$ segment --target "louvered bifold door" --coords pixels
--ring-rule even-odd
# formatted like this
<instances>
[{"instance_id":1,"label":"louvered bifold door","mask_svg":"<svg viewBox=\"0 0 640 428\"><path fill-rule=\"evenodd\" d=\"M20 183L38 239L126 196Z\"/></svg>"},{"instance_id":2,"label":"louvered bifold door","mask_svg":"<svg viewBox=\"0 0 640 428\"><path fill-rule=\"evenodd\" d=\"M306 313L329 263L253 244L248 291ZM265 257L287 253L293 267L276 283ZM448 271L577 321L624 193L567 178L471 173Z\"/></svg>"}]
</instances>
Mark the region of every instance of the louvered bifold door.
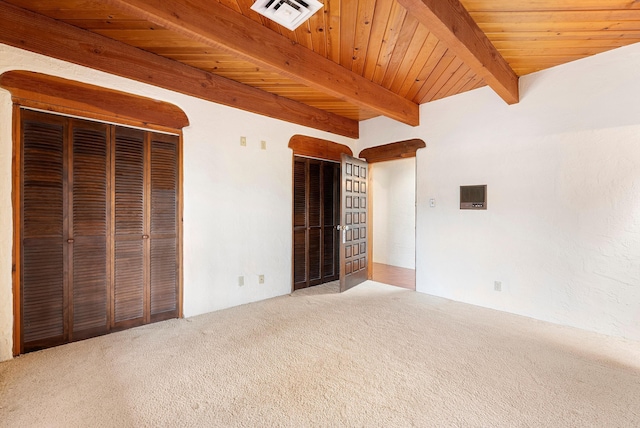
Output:
<instances>
[{"instance_id":1,"label":"louvered bifold door","mask_svg":"<svg viewBox=\"0 0 640 428\"><path fill-rule=\"evenodd\" d=\"M94 122L71 120L71 137L72 145L69 171L70 205L68 245L69 257L69 286L71 298L69 309L72 326L70 340L77 340L106 333L109 329L109 256L108 246L109 226L108 205L109 185L108 181L109 155L108 125Z\"/></svg>"},{"instance_id":2,"label":"louvered bifold door","mask_svg":"<svg viewBox=\"0 0 640 428\"><path fill-rule=\"evenodd\" d=\"M179 264L178 255L179 172L178 168L179 150L179 136L160 134L150 134L150 141L150 281L150 313L152 322L178 317Z\"/></svg>"},{"instance_id":3,"label":"louvered bifold door","mask_svg":"<svg viewBox=\"0 0 640 428\"><path fill-rule=\"evenodd\" d=\"M307 287L307 235L306 231L307 227L307 203L306 199L307 187L307 163L305 159L296 157L294 160L293 185L293 262L294 291L295 290Z\"/></svg>"},{"instance_id":4,"label":"louvered bifold door","mask_svg":"<svg viewBox=\"0 0 640 428\"><path fill-rule=\"evenodd\" d=\"M340 205L340 165L325 161L323 171L323 272L323 282L332 281L339 278L339 232L337 228L339 224Z\"/></svg>"},{"instance_id":5,"label":"louvered bifold door","mask_svg":"<svg viewBox=\"0 0 640 428\"><path fill-rule=\"evenodd\" d=\"M340 190L340 165L327 161L298 157L294 157L293 191L294 195L293 223L294 270L294 290L317 285L339 278L339 242L337 238L339 234L337 230L339 218Z\"/></svg>"},{"instance_id":6,"label":"louvered bifold door","mask_svg":"<svg viewBox=\"0 0 640 428\"><path fill-rule=\"evenodd\" d=\"M26 352L63 343L67 340L65 333L66 304L65 263L67 254L66 247L64 216L64 205L66 201L65 158L66 153L64 141L67 130L66 119L58 117L24 110L21 114L22 158L21 202L22 214L21 237L21 352Z\"/></svg>"},{"instance_id":7,"label":"louvered bifold door","mask_svg":"<svg viewBox=\"0 0 640 428\"><path fill-rule=\"evenodd\" d=\"M309 286L313 286L322 283L322 257L323 253L322 242L322 216L323 212L322 193L322 162L314 159L309 159L308 180L308 222L307 227L308 251L308 274Z\"/></svg>"},{"instance_id":8,"label":"louvered bifold door","mask_svg":"<svg viewBox=\"0 0 640 428\"><path fill-rule=\"evenodd\" d=\"M147 273L145 268L147 235L145 233L145 132L140 130L116 127L113 148L112 184L114 187L112 205L114 224L113 308L113 316L112 325L117 329L140 325L145 322L145 308L149 297L145 296Z\"/></svg>"}]
</instances>

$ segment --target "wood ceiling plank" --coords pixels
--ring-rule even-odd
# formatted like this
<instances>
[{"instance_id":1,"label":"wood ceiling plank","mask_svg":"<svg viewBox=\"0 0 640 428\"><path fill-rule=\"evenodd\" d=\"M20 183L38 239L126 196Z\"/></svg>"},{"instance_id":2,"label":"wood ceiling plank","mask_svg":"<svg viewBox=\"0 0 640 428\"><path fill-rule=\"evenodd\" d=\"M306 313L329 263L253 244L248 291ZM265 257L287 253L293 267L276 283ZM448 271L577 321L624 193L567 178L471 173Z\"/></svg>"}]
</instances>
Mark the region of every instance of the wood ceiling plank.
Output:
<instances>
[{"instance_id":1,"label":"wood ceiling plank","mask_svg":"<svg viewBox=\"0 0 640 428\"><path fill-rule=\"evenodd\" d=\"M380 52L384 39L384 35L391 15L392 5L396 3L394 0L377 0L375 8L369 41L366 52L364 53L365 61L364 70L361 74L368 80L372 80L375 73Z\"/></svg>"},{"instance_id":2,"label":"wood ceiling plank","mask_svg":"<svg viewBox=\"0 0 640 428\"><path fill-rule=\"evenodd\" d=\"M614 33L633 31L640 31L640 21L624 21L593 21L585 22L581 21L553 22L529 22L525 23L509 22L483 23L479 25L482 30L487 33L503 32L507 33L530 32L546 32L550 33L575 32L579 32L583 31L588 32L598 31L605 32L616 32Z\"/></svg>"},{"instance_id":3,"label":"wood ceiling plank","mask_svg":"<svg viewBox=\"0 0 640 428\"><path fill-rule=\"evenodd\" d=\"M476 81L474 85L470 88L468 89L471 90L478 89L482 87L487 86L486 82L483 80L478 79L480 80Z\"/></svg>"},{"instance_id":4,"label":"wood ceiling plank","mask_svg":"<svg viewBox=\"0 0 640 428\"><path fill-rule=\"evenodd\" d=\"M381 83L382 86L389 89L392 85L393 81L400 71L400 67L410 48L419 25L418 21L412 15L407 15L402 26L398 39L393 49L393 52L386 71Z\"/></svg>"},{"instance_id":5,"label":"wood ceiling plank","mask_svg":"<svg viewBox=\"0 0 640 428\"><path fill-rule=\"evenodd\" d=\"M399 89L407 79L414 80L421 70L420 64L424 65L432 51L429 45L425 45L430 34L426 27L419 25L416 30L402 61L398 66L393 80L389 88L392 92L399 93Z\"/></svg>"},{"instance_id":6,"label":"wood ceiling plank","mask_svg":"<svg viewBox=\"0 0 640 428\"><path fill-rule=\"evenodd\" d=\"M594 47L589 47L579 48L575 47L563 48L556 48L552 50L543 48L537 49L507 49L501 51L505 58L519 58L523 60L529 60L533 57L573 57L582 58L595 55L615 48L613 47L607 47L598 46Z\"/></svg>"},{"instance_id":7,"label":"wood ceiling plank","mask_svg":"<svg viewBox=\"0 0 640 428\"><path fill-rule=\"evenodd\" d=\"M429 77L442 58L447 52L448 50L445 44L439 41L432 52L423 69L413 83L405 96L409 99L416 101L417 99L417 95L429 79Z\"/></svg>"},{"instance_id":8,"label":"wood ceiling plank","mask_svg":"<svg viewBox=\"0 0 640 428\"><path fill-rule=\"evenodd\" d=\"M529 11L560 10L587 10L610 9L640 9L640 3L628 0L530 0L524 1L502 0L461 0L461 2L470 13L478 11Z\"/></svg>"},{"instance_id":9,"label":"wood ceiling plank","mask_svg":"<svg viewBox=\"0 0 640 428\"><path fill-rule=\"evenodd\" d=\"M489 23L494 24L498 23L511 24L547 23L548 24L574 22L609 22L640 21L640 9L633 10L593 10L579 11L565 10L533 11L519 12L509 11L501 12L497 11L493 12L477 12L473 14L473 18L478 25L482 27L482 24Z\"/></svg>"},{"instance_id":10,"label":"wood ceiling plank","mask_svg":"<svg viewBox=\"0 0 640 428\"><path fill-rule=\"evenodd\" d=\"M415 126L419 124L419 113L417 105L314 53L269 30L249 19L217 3L203 0L182 1L174 0L106 0L104 1L138 18L143 18L197 41L227 50L259 65L267 67L299 82L364 108L372 110L393 119Z\"/></svg>"},{"instance_id":11,"label":"wood ceiling plank","mask_svg":"<svg viewBox=\"0 0 640 428\"><path fill-rule=\"evenodd\" d=\"M350 0L341 2L340 23L340 49L341 53L340 58L340 65L350 70L355 55L354 51L355 43L355 36L358 7L358 0Z\"/></svg>"},{"instance_id":12,"label":"wood ceiling plank","mask_svg":"<svg viewBox=\"0 0 640 428\"><path fill-rule=\"evenodd\" d=\"M446 85L463 65L463 61L458 57L455 57L447 67L443 71L437 79L431 84L429 89L421 98L423 103L429 102L435 99L435 95Z\"/></svg>"},{"instance_id":13,"label":"wood ceiling plank","mask_svg":"<svg viewBox=\"0 0 640 428\"><path fill-rule=\"evenodd\" d=\"M369 41L370 41L376 4L376 0L359 0L358 8L354 46L354 57L350 69L357 74L362 75L364 70Z\"/></svg>"},{"instance_id":14,"label":"wood ceiling plank","mask_svg":"<svg viewBox=\"0 0 640 428\"><path fill-rule=\"evenodd\" d=\"M325 12L328 16L327 41L327 46L328 58L336 64L340 64L341 46L340 39L341 29L340 20L341 0L325 0Z\"/></svg>"},{"instance_id":15,"label":"wood ceiling plank","mask_svg":"<svg viewBox=\"0 0 640 428\"><path fill-rule=\"evenodd\" d=\"M555 56L547 55L544 56L536 56L522 57L518 56L510 57L506 57L507 60L511 62L514 66L519 67L532 64L539 65L547 65L552 66L562 64L584 58L580 55L559 55Z\"/></svg>"},{"instance_id":16,"label":"wood ceiling plank","mask_svg":"<svg viewBox=\"0 0 640 428\"><path fill-rule=\"evenodd\" d=\"M312 48L317 54L326 58L327 56L326 27L325 17L327 16L326 11L323 7L321 10L311 16L308 22L311 33L312 43Z\"/></svg>"},{"instance_id":17,"label":"wood ceiling plank","mask_svg":"<svg viewBox=\"0 0 640 428\"><path fill-rule=\"evenodd\" d=\"M486 33L494 45L498 42L503 41L517 41L521 40L526 41L567 40L618 40L623 42L627 39L632 39L636 40L640 39L640 30L632 31L616 31L609 30L605 31L584 31L550 32L530 31L508 32Z\"/></svg>"},{"instance_id":18,"label":"wood ceiling plank","mask_svg":"<svg viewBox=\"0 0 640 428\"><path fill-rule=\"evenodd\" d=\"M517 103L519 99L518 77L492 44L458 0L397 0L408 10L424 25L440 39L444 42L471 68L483 78L500 97L510 104Z\"/></svg>"},{"instance_id":19,"label":"wood ceiling plank","mask_svg":"<svg viewBox=\"0 0 640 428\"><path fill-rule=\"evenodd\" d=\"M383 38L382 43L376 64L374 73L372 77L373 82L380 84L382 81L386 73L404 22L407 14L407 11L396 2L394 2L385 31Z\"/></svg>"},{"instance_id":20,"label":"wood ceiling plank","mask_svg":"<svg viewBox=\"0 0 640 428\"><path fill-rule=\"evenodd\" d=\"M3 24L0 28L0 42L22 49L70 62L214 102L286 121L354 138L359 134L357 122L229 80L124 44L53 19L5 3L0 1L0 14L3 18Z\"/></svg>"},{"instance_id":21,"label":"wood ceiling plank","mask_svg":"<svg viewBox=\"0 0 640 428\"><path fill-rule=\"evenodd\" d=\"M297 43L306 48L313 51L313 39L308 21L305 22L297 28L296 28L294 32Z\"/></svg>"},{"instance_id":22,"label":"wood ceiling plank","mask_svg":"<svg viewBox=\"0 0 640 428\"><path fill-rule=\"evenodd\" d=\"M447 81L434 95L429 98L430 101L434 101L449 96L453 88L458 86L463 87L460 83L468 73L470 71L469 67L462 63L454 73L450 77Z\"/></svg>"},{"instance_id":23,"label":"wood ceiling plank","mask_svg":"<svg viewBox=\"0 0 640 428\"><path fill-rule=\"evenodd\" d=\"M475 74L472 79L469 80L466 84L462 86L458 93L463 93L474 89L478 87L478 85L482 86L486 86L481 78L481 77L476 74Z\"/></svg>"},{"instance_id":24,"label":"wood ceiling plank","mask_svg":"<svg viewBox=\"0 0 640 428\"><path fill-rule=\"evenodd\" d=\"M466 73L455 85L451 87L448 93L443 96L443 98L457 94L462 92L462 88L477 76L471 69L468 69Z\"/></svg>"},{"instance_id":25,"label":"wood ceiling plank","mask_svg":"<svg viewBox=\"0 0 640 428\"><path fill-rule=\"evenodd\" d=\"M420 57L416 58L406 76L400 88L395 92L404 97L410 98L407 95L412 86L420 79L421 74L426 68L427 63L432 56L435 49L439 42L437 38L432 34L430 32L422 47Z\"/></svg>"},{"instance_id":26,"label":"wood ceiling plank","mask_svg":"<svg viewBox=\"0 0 640 428\"><path fill-rule=\"evenodd\" d=\"M508 50L520 50L541 49L548 50L551 54L555 49L564 48L573 48L577 49L598 47L609 48L619 47L621 44L619 40L599 39L592 40L586 39L584 40L548 40L540 41L536 40L506 41L499 41L495 42L496 47L501 51Z\"/></svg>"},{"instance_id":27,"label":"wood ceiling plank","mask_svg":"<svg viewBox=\"0 0 640 428\"><path fill-rule=\"evenodd\" d=\"M447 51L440 60L437 65L429 76L425 83L417 94L416 93L415 99L419 100L423 100L427 94L440 78L445 72L454 60L461 60L451 50L447 50Z\"/></svg>"}]
</instances>

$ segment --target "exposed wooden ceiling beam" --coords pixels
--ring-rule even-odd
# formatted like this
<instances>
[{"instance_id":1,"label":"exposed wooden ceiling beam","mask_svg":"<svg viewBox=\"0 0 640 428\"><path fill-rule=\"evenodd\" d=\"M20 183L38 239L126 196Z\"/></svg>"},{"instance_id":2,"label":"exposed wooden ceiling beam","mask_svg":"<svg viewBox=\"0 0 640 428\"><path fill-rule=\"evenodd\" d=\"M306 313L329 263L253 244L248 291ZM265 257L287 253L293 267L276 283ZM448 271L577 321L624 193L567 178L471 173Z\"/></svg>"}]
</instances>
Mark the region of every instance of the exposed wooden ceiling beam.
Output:
<instances>
[{"instance_id":1,"label":"exposed wooden ceiling beam","mask_svg":"<svg viewBox=\"0 0 640 428\"><path fill-rule=\"evenodd\" d=\"M0 1L0 15L3 19L0 28L0 42L9 45L160 87L228 106L352 138L358 138L359 132L358 122L221 77L142 50L64 23L14 6Z\"/></svg>"},{"instance_id":2,"label":"exposed wooden ceiling beam","mask_svg":"<svg viewBox=\"0 0 640 428\"><path fill-rule=\"evenodd\" d=\"M216 1L208 0L105 0L103 1L134 17L141 18L202 43L228 51L257 65L283 74L296 81L366 109L413 126L419 125L419 110L418 105L368 80L363 77L267 28Z\"/></svg>"},{"instance_id":3,"label":"exposed wooden ceiling beam","mask_svg":"<svg viewBox=\"0 0 640 428\"><path fill-rule=\"evenodd\" d=\"M460 2L456 0L397 0L401 4L439 39L443 42L474 71L501 97L509 104L519 103L518 77L506 61L492 44Z\"/></svg>"}]
</instances>

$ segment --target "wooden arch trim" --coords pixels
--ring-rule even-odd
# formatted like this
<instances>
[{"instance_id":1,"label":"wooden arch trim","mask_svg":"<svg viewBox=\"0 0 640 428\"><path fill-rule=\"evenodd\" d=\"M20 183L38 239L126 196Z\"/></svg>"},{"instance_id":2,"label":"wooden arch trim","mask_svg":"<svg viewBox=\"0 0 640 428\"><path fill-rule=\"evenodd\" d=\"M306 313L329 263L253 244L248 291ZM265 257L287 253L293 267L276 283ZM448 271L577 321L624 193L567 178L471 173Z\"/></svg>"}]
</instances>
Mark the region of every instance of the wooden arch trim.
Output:
<instances>
[{"instance_id":1,"label":"wooden arch trim","mask_svg":"<svg viewBox=\"0 0 640 428\"><path fill-rule=\"evenodd\" d=\"M160 130L179 130L189 125L189 121L184 111L174 105L169 103L88 84L35 72L25 71L9 71L0 75L0 87L10 91L15 102L23 106L88 118L92 119Z\"/></svg>"},{"instance_id":2,"label":"wooden arch trim","mask_svg":"<svg viewBox=\"0 0 640 428\"><path fill-rule=\"evenodd\" d=\"M327 140L301 135L294 135L290 140L288 147L293 150L294 155L311 157L320 159L324 159L339 162L341 161L341 154L346 154L353 157L353 152L348 146Z\"/></svg>"},{"instance_id":3,"label":"wooden arch trim","mask_svg":"<svg viewBox=\"0 0 640 428\"><path fill-rule=\"evenodd\" d=\"M427 147L424 141L420 139L411 139L365 149L360 152L359 157L364 159L369 163L373 163L401 159L415 157L418 149Z\"/></svg>"}]
</instances>

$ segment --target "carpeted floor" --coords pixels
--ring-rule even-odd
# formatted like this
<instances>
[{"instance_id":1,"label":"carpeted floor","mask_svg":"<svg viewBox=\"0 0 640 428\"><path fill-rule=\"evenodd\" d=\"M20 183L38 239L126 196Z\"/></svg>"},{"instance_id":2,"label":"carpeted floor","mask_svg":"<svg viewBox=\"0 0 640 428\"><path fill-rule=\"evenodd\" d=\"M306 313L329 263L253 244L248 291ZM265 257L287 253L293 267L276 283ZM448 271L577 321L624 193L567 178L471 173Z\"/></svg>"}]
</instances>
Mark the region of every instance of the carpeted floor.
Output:
<instances>
[{"instance_id":1,"label":"carpeted floor","mask_svg":"<svg viewBox=\"0 0 640 428\"><path fill-rule=\"evenodd\" d=\"M30 354L0 364L0 427L228 427L312 426L449 427L640 427L640 343L617 339L436 298L404 289L368 282L340 295L334 283L277 298L188 319L172 320Z\"/></svg>"}]
</instances>

